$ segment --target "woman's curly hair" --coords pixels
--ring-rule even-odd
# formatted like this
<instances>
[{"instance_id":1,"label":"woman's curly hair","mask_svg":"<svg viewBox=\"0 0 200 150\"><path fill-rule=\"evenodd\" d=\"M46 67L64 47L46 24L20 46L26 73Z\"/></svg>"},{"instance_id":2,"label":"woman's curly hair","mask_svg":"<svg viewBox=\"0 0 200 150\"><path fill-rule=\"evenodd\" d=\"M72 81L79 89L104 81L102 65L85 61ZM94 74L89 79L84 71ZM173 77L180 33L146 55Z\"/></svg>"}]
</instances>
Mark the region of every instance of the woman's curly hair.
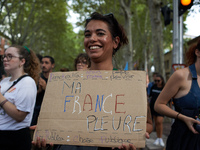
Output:
<instances>
[{"instance_id":1,"label":"woman's curly hair","mask_svg":"<svg viewBox=\"0 0 200 150\"><path fill-rule=\"evenodd\" d=\"M31 50L26 47L25 47L18 45L12 45L9 47L13 47L17 48L20 56L20 59L23 59L24 57L25 61L24 68L24 72L26 73L33 78L36 84L37 84L39 79L41 70L40 66L40 62L37 56L34 52L34 51Z\"/></svg>"},{"instance_id":2,"label":"woman's curly hair","mask_svg":"<svg viewBox=\"0 0 200 150\"><path fill-rule=\"evenodd\" d=\"M188 66L191 65L196 62L197 57L195 53L195 51L197 48L200 52L200 39L197 43L192 45L186 53L186 58L187 62L186 60Z\"/></svg>"},{"instance_id":3,"label":"woman's curly hair","mask_svg":"<svg viewBox=\"0 0 200 150\"><path fill-rule=\"evenodd\" d=\"M81 61L85 60L88 66L89 69L91 65L91 62L89 56L88 57L87 53L80 53L76 58L74 61L74 67L76 71L77 69L77 65L79 61Z\"/></svg>"}]
</instances>

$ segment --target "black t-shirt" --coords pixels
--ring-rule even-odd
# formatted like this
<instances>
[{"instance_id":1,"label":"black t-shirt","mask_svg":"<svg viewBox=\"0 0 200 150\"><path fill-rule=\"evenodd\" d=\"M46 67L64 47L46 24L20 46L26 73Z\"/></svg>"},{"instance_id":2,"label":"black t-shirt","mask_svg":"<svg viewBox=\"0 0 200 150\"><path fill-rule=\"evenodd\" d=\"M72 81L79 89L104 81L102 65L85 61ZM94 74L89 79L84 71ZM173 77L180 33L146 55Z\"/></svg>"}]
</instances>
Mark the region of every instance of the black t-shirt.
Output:
<instances>
[{"instance_id":1,"label":"black t-shirt","mask_svg":"<svg viewBox=\"0 0 200 150\"><path fill-rule=\"evenodd\" d=\"M45 92L45 90L42 90L41 92L37 94L36 101L36 106L41 106ZM48 78L45 78L43 74L41 72L41 78L45 80L47 84Z\"/></svg>"},{"instance_id":2,"label":"black t-shirt","mask_svg":"<svg viewBox=\"0 0 200 150\"><path fill-rule=\"evenodd\" d=\"M157 98L161 92L163 88L164 87L160 88L156 86L158 85L154 84L151 89L150 93L151 101L154 102L155 102Z\"/></svg>"}]
</instances>

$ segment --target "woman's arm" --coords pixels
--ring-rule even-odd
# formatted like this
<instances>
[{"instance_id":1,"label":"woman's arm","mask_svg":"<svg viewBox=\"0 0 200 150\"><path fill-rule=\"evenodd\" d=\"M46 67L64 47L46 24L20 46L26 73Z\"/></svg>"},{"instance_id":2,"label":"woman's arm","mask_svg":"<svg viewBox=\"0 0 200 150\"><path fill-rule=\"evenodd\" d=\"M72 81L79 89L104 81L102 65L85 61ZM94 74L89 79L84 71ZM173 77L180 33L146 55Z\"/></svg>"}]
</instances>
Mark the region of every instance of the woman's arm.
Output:
<instances>
[{"instance_id":1,"label":"woman's arm","mask_svg":"<svg viewBox=\"0 0 200 150\"><path fill-rule=\"evenodd\" d=\"M155 103L154 107L157 112L164 115L169 117L172 118L179 119L185 122L189 129L194 133L199 133L194 129L193 124L196 123L200 124L200 122L199 122L194 119L190 117L188 117L184 115L180 114L169 107L167 105L171 98L175 97L176 95L180 95L180 91L182 90L183 91L186 87L182 86L186 84L186 77L188 77L188 74L185 74L186 71L181 69L182 70L178 70L175 72L173 74L170 78L166 84L164 88L158 97ZM189 84L188 86L190 86Z\"/></svg>"},{"instance_id":2,"label":"woman's arm","mask_svg":"<svg viewBox=\"0 0 200 150\"><path fill-rule=\"evenodd\" d=\"M29 112L24 112L17 109L15 105L8 101L6 101L3 105L2 107L7 114L18 122L19 122L23 121L28 113ZM7 99L0 93L0 103L4 101L5 100Z\"/></svg>"},{"instance_id":3,"label":"woman's arm","mask_svg":"<svg viewBox=\"0 0 200 150\"><path fill-rule=\"evenodd\" d=\"M149 135L153 130L153 125L151 113L150 108L148 103L147 108L147 120L146 129L146 133L147 131ZM147 136L147 138L148 138L148 137Z\"/></svg>"},{"instance_id":4,"label":"woman's arm","mask_svg":"<svg viewBox=\"0 0 200 150\"><path fill-rule=\"evenodd\" d=\"M156 112L157 111L159 113L172 118L176 118L177 112L173 110L166 105L170 100L172 98L178 93L181 87L182 83L184 79L181 74L181 73L177 71L173 73L173 74L167 82L165 86L159 95L156 101L154 107Z\"/></svg>"}]
</instances>

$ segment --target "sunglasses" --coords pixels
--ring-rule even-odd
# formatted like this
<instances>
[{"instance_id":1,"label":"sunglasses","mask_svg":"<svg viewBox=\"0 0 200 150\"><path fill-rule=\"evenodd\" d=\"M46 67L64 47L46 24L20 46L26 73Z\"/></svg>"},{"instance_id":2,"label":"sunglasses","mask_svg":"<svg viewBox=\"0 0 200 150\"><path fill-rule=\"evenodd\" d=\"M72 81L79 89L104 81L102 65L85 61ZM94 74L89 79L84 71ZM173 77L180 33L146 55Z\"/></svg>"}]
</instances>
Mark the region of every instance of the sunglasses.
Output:
<instances>
[{"instance_id":1,"label":"sunglasses","mask_svg":"<svg viewBox=\"0 0 200 150\"><path fill-rule=\"evenodd\" d=\"M78 59L77 64L81 63L82 64L87 64L89 63L85 60L79 60Z\"/></svg>"},{"instance_id":2,"label":"sunglasses","mask_svg":"<svg viewBox=\"0 0 200 150\"><path fill-rule=\"evenodd\" d=\"M154 82L160 82L162 80L154 80Z\"/></svg>"},{"instance_id":3,"label":"sunglasses","mask_svg":"<svg viewBox=\"0 0 200 150\"><path fill-rule=\"evenodd\" d=\"M113 20L114 16L113 13L109 13L104 15L103 16L107 18L112 18ZM90 17L86 19L87 22L91 20L93 18Z\"/></svg>"}]
</instances>

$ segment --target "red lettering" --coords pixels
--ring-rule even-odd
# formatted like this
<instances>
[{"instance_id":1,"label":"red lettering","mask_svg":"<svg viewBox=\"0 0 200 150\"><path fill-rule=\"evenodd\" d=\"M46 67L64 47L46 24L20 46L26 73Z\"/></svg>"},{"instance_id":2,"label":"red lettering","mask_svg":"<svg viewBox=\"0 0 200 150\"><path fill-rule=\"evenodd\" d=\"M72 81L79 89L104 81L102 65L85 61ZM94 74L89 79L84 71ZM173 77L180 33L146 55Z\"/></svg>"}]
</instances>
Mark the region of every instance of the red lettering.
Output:
<instances>
[{"instance_id":1,"label":"red lettering","mask_svg":"<svg viewBox=\"0 0 200 150\"><path fill-rule=\"evenodd\" d=\"M89 111L93 110L92 109L92 99L90 95L88 93L85 97L83 107L83 111L85 111L85 104L90 104L91 105L91 109ZM87 98L88 97L89 97L90 102L86 102Z\"/></svg>"},{"instance_id":2,"label":"red lettering","mask_svg":"<svg viewBox=\"0 0 200 150\"><path fill-rule=\"evenodd\" d=\"M124 105L126 103L118 103L118 96L124 96L124 94L120 94L122 95L116 95L115 108L115 113L124 113L125 115L126 111L124 112L118 112L117 109L117 105L122 104Z\"/></svg>"}]
</instances>

